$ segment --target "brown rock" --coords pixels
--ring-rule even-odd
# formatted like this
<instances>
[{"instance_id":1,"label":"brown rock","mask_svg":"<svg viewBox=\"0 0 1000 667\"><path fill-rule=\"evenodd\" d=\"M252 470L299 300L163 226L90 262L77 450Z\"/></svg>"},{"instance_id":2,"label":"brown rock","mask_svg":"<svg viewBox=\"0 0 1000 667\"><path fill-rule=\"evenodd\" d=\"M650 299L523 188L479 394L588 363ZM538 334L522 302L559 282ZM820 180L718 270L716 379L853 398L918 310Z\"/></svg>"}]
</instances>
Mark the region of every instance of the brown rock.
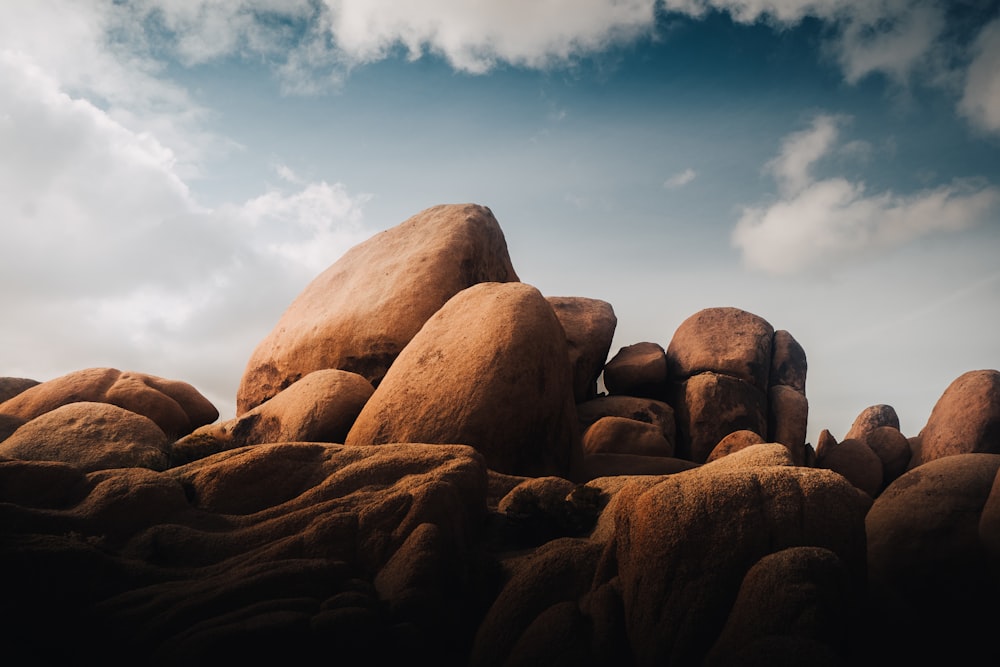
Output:
<instances>
[{"instance_id":1,"label":"brown rock","mask_svg":"<svg viewBox=\"0 0 1000 667\"><path fill-rule=\"evenodd\" d=\"M671 443L676 443L676 424L674 410L669 404L653 399L619 395L615 396L602 396L577 405L577 411L581 433L603 417L622 417L658 426L666 440Z\"/></svg>"},{"instance_id":2,"label":"brown rock","mask_svg":"<svg viewBox=\"0 0 1000 667\"><path fill-rule=\"evenodd\" d=\"M517 646L524 664L533 664L547 648L551 650L552 637L538 637L540 628L531 629L535 621L550 628L551 616L546 623L545 612L559 603L571 601L575 603L590 587L603 546L581 539L564 538L547 543L519 562L512 563L513 572L477 630L468 664L478 667L511 664L508 658ZM574 632L569 634L575 639L569 651L579 653L580 643L589 644L589 637Z\"/></svg>"},{"instance_id":3,"label":"brown rock","mask_svg":"<svg viewBox=\"0 0 1000 667\"><path fill-rule=\"evenodd\" d=\"M760 435L753 431L747 430L739 430L726 435L712 450L707 458L707 462L713 461L751 446L764 443L765 441Z\"/></svg>"},{"instance_id":4,"label":"brown rock","mask_svg":"<svg viewBox=\"0 0 1000 667\"><path fill-rule=\"evenodd\" d=\"M111 404L149 418L171 438L178 438L203 425L211 423L218 418L218 410L190 384L136 372L123 372L113 368L92 368L76 371L29 388L0 405L0 413L14 415L28 421L61 406L76 402L97 402Z\"/></svg>"},{"instance_id":5,"label":"brown rock","mask_svg":"<svg viewBox=\"0 0 1000 667\"><path fill-rule=\"evenodd\" d=\"M389 442L466 443L484 454L489 468L508 474L565 475L580 446L564 332L549 305L536 288L522 283L483 283L462 291L437 312L403 351L360 414L346 440L347 445L368 445Z\"/></svg>"},{"instance_id":6,"label":"brown rock","mask_svg":"<svg viewBox=\"0 0 1000 667\"><path fill-rule=\"evenodd\" d=\"M832 666L843 664L849 651L848 639L852 630L850 620L855 612L857 600L849 574L840 559L830 550L817 547L793 547L762 557L746 574L724 628L705 662L706 666L823 664ZM774 638L784 638L784 642L776 643Z\"/></svg>"},{"instance_id":7,"label":"brown rock","mask_svg":"<svg viewBox=\"0 0 1000 667\"><path fill-rule=\"evenodd\" d=\"M552 307L566 334L571 367L573 371L574 396L577 404L597 397L597 381L605 365L618 320L610 303L600 300L578 297L547 297L548 301Z\"/></svg>"},{"instance_id":8,"label":"brown rock","mask_svg":"<svg viewBox=\"0 0 1000 667\"><path fill-rule=\"evenodd\" d=\"M575 475L579 480L588 481L603 477L627 475L667 475L695 468L699 465L687 460L674 457L661 457L630 454L604 453L584 455L579 474Z\"/></svg>"},{"instance_id":9,"label":"brown rock","mask_svg":"<svg viewBox=\"0 0 1000 667\"><path fill-rule=\"evenodd\" d=\"M652 424L622 417L609 416L597 420L582 435L582 445L584 454L611 453L669 457L674 456L674 443L668 442L659 426Z\"/></svg>"},{"instance_id":10,"label":"brown rock","mask_svg":"<svg viewBox=\"0 0 1000 667\"><path fill-rule=\"evenodd\" d=\"M745 452L755 456L758 447L789 460L787 450L781 445L759 445L691 471L669 476L651 488L626 486L618 493L615 518L616 532L607 557L617 561L628 634L636 664L701 664L724 627L741 584L751 566L765 556L794 546L822 547L835 553L856 585L863 584L865 569L864 516L872 501L834 472L787 465L736 469L724 465Z\"/></svg>"},{"instance_id":11,"label":"brown rock","mask_svg":"<svg viewBox=\"0 0 1000 667\"><path fill-rule=\"evenodd\" d=\"M659 399L664 395L667 378L667 369L665 353L660 345L650 342L642 342L622 347L604 367L604 384L611 395L624 395Z\"/></svg>"},{"instance_id":12,"label":"brown rock","mask_svg":"<svg viewBox=\"0 0 1000 667\"><path fill-rule=\"evenodd\" d=\"M749 383L759 390L766 391L768 387L774 331L770 324L758 316L736 308L723 307L704 309L687 318L676 330L666 352L670 378L676 380L683 380L707 371L731 376Z\"/></svg>"},{"instance_id":13,"label":"brown rock","mask_svg":"<svg viewBox=\"0 0 1000 667\"><path fill-rule=\"evenodd\" d=\"M891 426L879 426L867 434L864 441L875 453L882 462L884 480L883 487L888 485L907 470L911 456L911 450L908 440L898 429Z\"/></svg>"},{"instance_id":14,"label":"brown rock","mask_svg":"<svg viewBox=\"0 0 1000 667\"><path fill-rule=\"evenodd\" d=\"M28 389L40 383L36 380L26 378L10 377L0 377L0 404L1 404Z\"/></svg>"},{"instance_id":15,"label":"brown rock","mask_svg":"<svg viewBox=\"0 0 1000 667\"><path fill-rule=\"evenodd\" d=\"M1000 560L1000 471L998 471L982 511L979 526L979 535L980 539L992 558Z\"/></svg>"},{"instance_id":16,"label":"brown rock","mask_svg":"<svg viewBox=\"0 0 1000 667\"><path fill-rule=\"evenodd\" d=\"M1000 465L1000 454L962 454L943 457L927 462L901 476L886 488L873 505L866 518L868 542L869 586L873 617L882 620L882 631L899 636L921 637L919 642L898 642L890 654L904 659L910 664L942 664L953 661L957 664L991 663L997 655L995 633L996 615L993 610L1000 588L996 575L996 560L989 550L990 539L982 539L983 519Z\"/></svg>"},{"instance_id":17,"label":"brown rock","mask_svg":"<svg viewBox=\"0 0 1000 667\"><path fill-rule=\"evenodd\" d=\"M27 421L23 419L15 416L0 413L0 443L7 438Z\"/></svg>"},{"instance_id":18,"label":"brown rock","mask_svg":"<svg viewBox=\"0 0 1000 667\"><path fill-rule=\"evenodd\" d=\"M325 369L311 373L267 401L238 417L222 423L205 426L173 444L170 457L175 464L184 463L221 451L255 444L287 442L321 442L342 443L361 410L374 391L370 382L355 373L333 369Z\"/></svg>"},{"instance_id":19,"label":"brown rock","mask_svg":"<svg viewBox=\"0 0 1000 667\"><path fill-rule=\"evenodd\" d=\"M965 373L952 382L936 403L926 424L920 433L921 445L921 464L946 456L968 453L987 453L1000 454L1000 370L978 370Z\"/></svg>"},{"instance_id":20,"label":"brown rock","mask_svg":"<svg viewBox=\"0 0 1000 667\"><path fill-rule=\"evenodd\" d=\"M877 428L887 426L899 430L899 419L893 407L888 405L881 404L868 407L860 413L853 423L845 438L865 441L868 435Z\"/></svg>"},{"instance_id":21,"label":"brown rock","mask_svg":"<svg viewBox=\"0 0 1000 667\"><path fill-rule=\"evenodd\" d=\"M819 436L815 450L815 455L817 460L824 456L838 444L835 438L828 429L824 429Z\"/></svg>"},{"instance_id":22,"label":"brown rock","mask_svg":"<svg viewBox=\"0 0 1000 667\"><path fill-rule=\"evenodd\" d=\"M874 498L881 491L883 483L883 469L881 460L869 446L859 440L851 439L846 439L831 447L825 447L822 453L817 455L816 467L832 470L842 475L855 486Z\"/></svg>"},{"instance_id":23,"label":"brown rock","mask_svg":"<svg viewBox=\"0 0 1000 667\"><path fill-rule=\"evenodd\" d=\"M691 377L681 385L678 398L675 402L678 434L677 455L699 463L704 463L714 447L728 434L738 430L750 430L762 435L767 433L767 421L766 398L764 392L749 383L731 376L705 372Z\"/></svg>"},{"instance_id":24,"label":"brown rock","mask_svg":"<svg viewBox=\"0 0 1000 667\"><path fill-rule=\"evenodd\" d=\"M167 466L167 452L171 440L148 418L107 403L75 402L48 411L26 423L0 445L0 457L37 461L54 461L72 464L87 472L111 468L138 467L162 470Z\"/></svg>"},{"instance_id":25,"label":"brown rock","mask_svg":"<svg viewBox=\"0 0 1000 667\"><path fill-rule=\"evenodd\" d=\"M801 393L806 394L807 357L804 350L794 337L787 331L777 329L774 333L769 384L773 386L782 385L789 386Z\"/></svg>"},{"instance_id":26,"label":"brown rock","mask_svg":"<svg viewBox=\"0 0 1000 667\"><path fill-rule=\"evenodd\" d=\"M768 393L768 427L769 439L774 442L779 442L787 446L794 456L797 465L804 465L805 455L804 450L808 424L808 401L805 395L788 385L772 385Z\"/></svg>"},{"instance_id":27,"label":"brown rock","mask_svg":"<svg viewBox=\"0 0 1000 667\"><path fill-rule=\"evenodd\" d=\"M283 314L272 331L257 347L248 362L237 396L237 414L242 415L314 370L333 368L356 372L377 386L396 357L431 316L459 291L481 282L517 281L501 228L488 208L471 204L434 206L352 248L308 285Z\"/></svg>"}]
</instances>

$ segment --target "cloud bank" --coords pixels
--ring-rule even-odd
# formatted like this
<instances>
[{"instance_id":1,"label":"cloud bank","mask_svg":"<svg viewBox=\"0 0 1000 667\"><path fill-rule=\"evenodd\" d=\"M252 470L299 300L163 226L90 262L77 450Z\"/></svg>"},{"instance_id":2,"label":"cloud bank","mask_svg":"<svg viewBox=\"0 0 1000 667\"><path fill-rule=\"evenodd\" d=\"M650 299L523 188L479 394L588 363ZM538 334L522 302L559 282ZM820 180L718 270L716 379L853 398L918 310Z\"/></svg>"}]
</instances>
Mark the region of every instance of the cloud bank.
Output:
<instances>
[{"instance_id":1,"label":"cloud bank","mask_svg":"<svg viewBox=\"0 0 1000 667\"><path fill-rule=\"evenodd\" d=\"M765 167L777 183L779 194L777 201L744 208L730 239L740 251L746 267L774 275L788 275L810 271L825 271L839 264L907 243L934 233L959 231L980 223L1000 205L1000 188L962 182L902 195L889 192L869 193L863 182L853 182L843 177L817 178L813 172L815 165L835 149L844 118L818 114L807 129L786 136L778 153Z\"/></svg>"}]
</instances>

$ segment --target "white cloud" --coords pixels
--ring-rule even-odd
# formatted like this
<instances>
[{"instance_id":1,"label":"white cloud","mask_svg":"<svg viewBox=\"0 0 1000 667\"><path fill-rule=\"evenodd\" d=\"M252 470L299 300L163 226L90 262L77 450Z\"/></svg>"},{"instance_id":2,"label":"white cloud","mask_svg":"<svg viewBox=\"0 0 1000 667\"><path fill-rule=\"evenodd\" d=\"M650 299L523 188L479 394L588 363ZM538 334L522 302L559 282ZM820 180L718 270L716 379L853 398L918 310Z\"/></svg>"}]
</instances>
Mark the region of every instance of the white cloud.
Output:
<instances>
[{"instance_id":1,"label":"white cloud","mask_svg":"<svg viewBox=\"0 0 1000 667\"><path fill-rule=\"evenodd\" d=\"M484 72L500 62L539 68L584 53L604 48L618 39L629 38L649 30L653 25L655 0L507 0L503 2L488 0L432 0L416 3L387 0L324 0L330 11L330 30L339 49L356 62L369 62L381 59L401 45L412 59L429 51L444 56L456 69L476 73Z\"/></svg>"},{"instance_id":2,"label":"white cloud","mask_svg":"<svg viewBox=\"0 0 1000 667\"><path fill-rule=\"evenodd\" d=\"M687 168L673 175L664 182L664 187L671 189L680 188L692 182L697 177L697 172L691 168Z\"/></svg>"},{"instance_id":3,"label":"white cloud","mask_svg":"<svg viewBox=\"0 0 1000 667\"><path fill-rule=\"evenodd\" d=\"M200 204L187 185L173 150L153 133L130 129L83 97L69 94L59 80L24 53L0 50L0 217L4 222L4 241L0 246L0 289L5 309L0 331L0 366L5 374L47 379L86 366L108 365L190 381L228 414L245 360L282 311L309 280L372 232L363 224L363 206L369 197L350 193L341 183L293 183L240 203L210 209Z\"/></svg>"},{"instance_id":4,"label":"white cloud","mask_svg":"<svg viewBox=\"0 0 1000 667\"><path fill-rule=\"evenodd\" d=\"M810 129L786 137L778 156L768 164L779 185L780 199L770 204L745 208L732 234L732 243L741 250L744 262L749 268L776 275L786 275L811 270L822 270L876 251L893 248L936 232L952 232L968 228L981 222L1000 205L1000 188L961 182L904 195L888 192L869 194L864 184L837 177L817 180L810 173L811 166L834 148L837 135L836 125L829 116L817 116Z\"/></svg>"},{"instance_id":5,"label":"white cloud","mask_svg":"<svg viewBox=\"0 0 1000 667\"><path fill-rule=\"evenodd\" d=\"M968 69L964 87L964 93L960 103L960 110L978 126L992 132L1000 132L1000 19L996 19L984 27L976 39L972 49L973 59Z\"/></svg>"}]
</instances>

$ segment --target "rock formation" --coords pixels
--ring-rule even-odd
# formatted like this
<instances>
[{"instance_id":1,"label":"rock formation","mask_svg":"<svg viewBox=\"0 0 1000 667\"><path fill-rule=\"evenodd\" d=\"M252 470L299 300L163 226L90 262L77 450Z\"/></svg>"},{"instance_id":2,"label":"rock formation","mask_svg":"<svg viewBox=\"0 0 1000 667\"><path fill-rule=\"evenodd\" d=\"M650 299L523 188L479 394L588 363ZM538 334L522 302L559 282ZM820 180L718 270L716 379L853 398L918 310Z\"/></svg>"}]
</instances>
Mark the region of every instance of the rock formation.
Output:
<instances>
[{"instance_id":1,"label":"rock formation","mask_svg":"<svg viewBox=\"0 0 1000 667\"><path fill-rule=\"evenodd\" d=\"M732 307L709 307L684 320L670 341L628 343L608 360L617 320L610 303L584 297L551 297L516 279L498 223L484 206L455 205L431 208L349 251L303 291L253 353L239 389L239 415L226 421L192 385L131 371L92 367L49 381L0 377L0 622L7 656L27 654L34 665L66 665L95 660L107 665L298 664L579 665L775 665L1000 664L995 603L1000 587L1000 370L966 372L946 388L919 435L904 435L891 405L865 408L840 442L825 428L814 447L805 442L807 355L793 336L757 315Z\"/></svg>"}]
</instances>

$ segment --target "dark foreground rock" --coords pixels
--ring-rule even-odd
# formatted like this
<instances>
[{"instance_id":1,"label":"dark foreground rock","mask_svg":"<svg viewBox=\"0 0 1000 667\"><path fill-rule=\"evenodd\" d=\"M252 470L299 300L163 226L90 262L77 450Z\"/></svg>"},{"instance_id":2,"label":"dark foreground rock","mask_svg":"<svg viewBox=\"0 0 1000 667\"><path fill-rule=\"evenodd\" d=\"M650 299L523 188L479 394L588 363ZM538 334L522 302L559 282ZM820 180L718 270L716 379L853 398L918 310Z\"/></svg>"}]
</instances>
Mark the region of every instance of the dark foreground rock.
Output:
<instances>
[{"instance_id":1,"label":"dark foreground rock","mask_svg":"<svg viewBox=\"0 0 1000 667\"><path fill-rule=\"evenodd\" d=\"M842 666L912 664L1000 665L997 600L1000 595L1000 372L984 368L964 374L947 388L918 436L902 434L894 408L880 404L864 409L840 441L826 428L814 446L805 442L807 356L793 336L754 314L733 307L707 308L684 321L671 341L628 343L607 360L616 319L609 303L583 297L549 297L515 278L498 225L487 208L461 205L431 208L349 252L299 297L247 366L238 417L215 424L218 413L190 384L97 367L45 382L8 377L0 386L0 626L6 657L35 665L400 665ZM596 392L600 373L610 396Z\"/></svg>"}]
</instances>

